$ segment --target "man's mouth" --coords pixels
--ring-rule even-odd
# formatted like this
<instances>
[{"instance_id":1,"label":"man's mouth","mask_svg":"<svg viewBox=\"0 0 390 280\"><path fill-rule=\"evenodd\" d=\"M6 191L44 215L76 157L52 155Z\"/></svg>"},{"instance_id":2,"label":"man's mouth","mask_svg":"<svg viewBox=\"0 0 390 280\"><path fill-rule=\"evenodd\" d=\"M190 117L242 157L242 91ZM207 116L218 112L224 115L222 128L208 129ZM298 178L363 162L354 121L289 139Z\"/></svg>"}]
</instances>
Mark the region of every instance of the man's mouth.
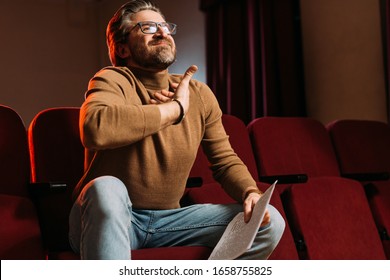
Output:
<instances>
[{"instance_id":1,"label":"man's mouth","mask_svg":"<svg viewBox=\"0 0 390 280\"><path fill-rule=\"evenodd\" d=\"M152 41L150 44L153 46L160 46L162 45L171 46L170 42L169 42L165 40L160 40L156 41Z\"/></svg>"}]
</instances>

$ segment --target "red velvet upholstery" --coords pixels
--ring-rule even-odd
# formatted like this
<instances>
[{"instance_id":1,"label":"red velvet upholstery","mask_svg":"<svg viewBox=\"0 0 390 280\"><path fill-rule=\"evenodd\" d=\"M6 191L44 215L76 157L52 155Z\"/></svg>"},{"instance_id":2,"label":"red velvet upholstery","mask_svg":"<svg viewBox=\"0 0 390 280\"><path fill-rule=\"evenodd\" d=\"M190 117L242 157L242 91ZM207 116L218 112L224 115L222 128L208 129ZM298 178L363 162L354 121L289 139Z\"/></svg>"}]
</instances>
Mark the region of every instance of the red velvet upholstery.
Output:
<instances>
[{"instance_id":1,"label":"red velvet upholstery","mask_svg":"<svg viewBox=\"0 0 390 280\"><path fill-rule=\"evenodd\" d=\"M49 251L65 250L69 250L68 235L68 217L72 205L71 198L72 191L83 173L84 149L80 140L78 125L79 113L79 108L53 108L41 112L34 118L29 127L28 132L31 162L32 180L33 183L66 183L66 189L59 191L54 190L49 190L42 194L37 196L38 206L44 242ZM36 191L44 190L45 186L35 186Z\"/></svg>"},{"instance_id":2,"label":"red velvet upholstery","mask_svg":"<svg viewBox=\"0 0 390 280\"><path fill-rule=\"evenodd\" d=\"M83 173L84 149L81 143L80 138L78 125L79 115L79 108L53 108L40 112L34 119L29 128L29 143L30 147L32 176L33 182L41 183L46 182L65 182L67 186L66 191L57 191L53 190L39 194L37 199L40 207L40 216L42 223L45 244L49 250L49 258L74 259L80 258L79 256L69 251L68 236L68 217L71 205L71 193L73 189ZM135 250L132 253L134 259L203 259L207 258L211 251L208 247L176 247L174 248L159 248ZM40 185L35 187L39 189Z\"/></svg>"},{"instance_id":3,"label":"red velvet upholstery","mask_svg":"<svg viewBox=\"0 0 390 280\"><path fill-rule=\"evenodd\" d=\"M370 183L365 186L368 199L371 208L382 242L387 258L390 259L390 186L389 181L378 181Z\"/></svg>"},{"instance_id":4,"label":"red velvet upholstery","mask_svg":"<svg viewBox=\"0 0 390 280\"><path fill-rule=\"evenodd\" d=\"M278 189L282 194L282 204L291 206L285 208L291 230L298 247L301 258L322 259L340 259L349 258L353 259L382 258L383 251L375 247L366 247L354 244L360 240L371 239L375 243L379 236L372 227L373 219L366 206L365 197L354 193L350 186L361 186L354 181L341 178L337 159L330 138L324 125L318 121L308 118L268 117L263 117L251 122L248 127L260 176L304 174L308 175L308 181L301 184L292 183L284 185L278 184ZM362 238L347 240L346 236L353 233L357 229L352 222L360 220L345 209L350 206L357 213L362 212L361 228L357 234ZM307 246L307 252L301 245L302 234ZM339 189L339 197L335 197L335 191ZM336 227L331 224L334 218ZM368 254L363 250L370 250Z\"/></svg>"},{"instance_id":5,"label":"red velvet upholstery","mask_svg":"<svg viewBox=\"0 0 390 280\"><path fill-rule=\"evenodd\" d=\"M260 176L299 174L306 174L310 177L319 176L339 176L337 160L334 154L333 148L325 127L319 122L315 120L307 118L299 118L265 117L253 120L248 126L249 131Z\"/></svg>"},{"instance_id":6,"label":"red velvet upholstery","mask_svg":"<svg viewBox=\"0 0 390 280\"><path fill-rule=\"evenodd\" d=\"M245 124L238 118L232 115L224 114L222 117L222 121L225 128L226 133L230 136L229 140L234 150L244 162L248 168L250 172L255 179L258 179L258 176L256 164L252 150L250 140L247 134ZM200 147L194 164L190 173L190 177L201 177L204 184L212 183L216 182L215 181L212 176L212 172L209 168L209 164L208 160L201 147Z\"/></svg>"},{"instance_id":7,"label":"red velvet upholstery","mask_svg":"<svg viewBox=\"0 0 390 280\"><path fill-rule=\"evenodd\" d=\"M212 177L207 159L201 149L198 153L198 157L194 164L191 172L192 176L201 176L206 173L203 179L204 184L198 188L193 188L188 190L187 197L191 203L212 203L221 204L236 203L231 197L227 195L219 184ZM253 177L257 180L258 178L257 168L246 126L243 121L236 117L231 115L224 114L222 118L223 124L226 131L229 136L229 140L234 150L246 165ZM270 257L270 259L284 259L289 260L298 259L298 255L295 246L288 224L279 244ZM283 207L278 192L276 191L271 199L271 204L285 217ZM258 183L259 188L265 191L269 184L262 183Z\"/></svg>"},{"instance_id":8,"label":"red velvet upholstery","mask_svg":"<svg viewBox=\"0 0 390 280\"><path fill-rule=\"evenodd\" d=\"M367 195L374 218L381 236L388 260L390 257L390 181L387 177L390 172L390 126L383 122L367 120L337 120L327 125L339 162L340 168L342 174L360 174L359 177L365 186ZM381 176L376 180L370 181L371 174L379 174L383 172L387 172L387 176Z\"/></svg>"},{"instance_id":9,"label":"red velvet upholstery","mask_svg":"<svg viewBox=\"0 0 390 280\"><path fill-rule=\"evenodd\" d=\"M0 175L1 179L0 184L0 259L43 259L45 257L42 244L38 218L35 207L28 194L28 186L30 179L29 160L27 138L25 127L20 117L13 109L4 106L0 106Z\"/></svg>"},{"instance_id":10,"label":"red velvet upholstery","mask_svg":"<svg viewBox=\"0 0 390 280\"><path fill-rule=\"evenodd\" d=\"M279 243L269 258L271 260L295 260L299 259L295 244L290 227L289 226L280 195L279 191L276 187L269 203L272 205L280 212L284 219L286 223L285 230ZM265 191L269 184L258 184L259 188L263 191Z\"/></svg>"},{"instance_id":11,"label":"red velvet upholstery","mask_svg":"<svg viewBox=\"0 0 390 280\"><path fill-rule=\"evenodd\" d=\"M339 120L326 125L331 138L339 161L340 167L342 173L359 173L357 172L368 173L382 172L386 171L390 173L390 126L383 122L367 120Z\"/></svg>"},{"instance_id":12,"label":"red velvet upholstery","mask_svg":"<svg viewBox=\"0 0 390 280\"><path fill-rule=\"evenodd\" d=\"M251 145L251 142L245 125L243 121L236 117L228 114L223 114L222 121L227 134L229 135L229 140L234 150L242 160L248 168L249 171L256 180L258 180L258 176L257 167L255 159Z\"/></svg>"},{"instance_id":13,"label":"red velvet upholstery","mask_svg":"<svg viewBox=\"0 0 390 280\"><path fill-rule=\"evenodd\" d=\"M323 177L321 178L312 178L307 184L298 184L291 187L286 193L286 209L289 219L290 224L293 229L293 233L296 240L303 240L306 247L306 255L300 257L311 259L318 259L322 260L333 259L356 259L360 260L377 259L385 259L385 255L362 187L358 182L348 179L332 177L328 178Z\"/></svg>"},{"instance_id":14,"label":"red velvet upholstery","mask_svg":"<svg viewBox=\"0 0 390 280\"><path fill-rule=\"evenodd\" d=\"M201 177L203 181L203 186L200 188L194 188L187 191L189 198L193 198L193 203L206 203L210 201L215 201L215 196L217 196L219 203L231 203L235 201L225 193L212 177L212 173L209 167L209 162L201 147L198 151L197 157L190 172L190 177ZM251 143L245 125L242 120L232 115L224 114L222 117L222 121L226 132L229 136L229 140L233 149L248 168L249 171L256 180L258 180L258 176L256 164L251 146Z\"/></svg>"}]
</instances>

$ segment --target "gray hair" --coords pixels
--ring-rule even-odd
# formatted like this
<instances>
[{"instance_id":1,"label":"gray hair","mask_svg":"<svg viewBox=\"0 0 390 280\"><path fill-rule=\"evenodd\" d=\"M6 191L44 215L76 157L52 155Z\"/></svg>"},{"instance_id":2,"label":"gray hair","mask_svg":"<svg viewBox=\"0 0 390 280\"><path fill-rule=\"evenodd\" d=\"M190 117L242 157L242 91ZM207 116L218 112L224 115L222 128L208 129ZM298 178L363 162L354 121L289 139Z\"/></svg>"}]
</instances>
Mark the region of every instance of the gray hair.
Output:
<instances>
[{"instance_id":1,"label":"gray hair","mask_svg":"<svg viewBox=\"0 0 390 280\"><path fill-rule=\"evenodd\" d=\"M126 61L117 55L117 50L118 44L126 42L128 32L132 24L132 19L133 15L141 11L146 10L150 10L154 11L158 13L164 18L159 8L153 2L145 0L132 0L121 6L111 19L108 24L106 31L106 40L109 52L109 55L111 62L114 66L126 66Z\"/></svg>"}]
</instances>

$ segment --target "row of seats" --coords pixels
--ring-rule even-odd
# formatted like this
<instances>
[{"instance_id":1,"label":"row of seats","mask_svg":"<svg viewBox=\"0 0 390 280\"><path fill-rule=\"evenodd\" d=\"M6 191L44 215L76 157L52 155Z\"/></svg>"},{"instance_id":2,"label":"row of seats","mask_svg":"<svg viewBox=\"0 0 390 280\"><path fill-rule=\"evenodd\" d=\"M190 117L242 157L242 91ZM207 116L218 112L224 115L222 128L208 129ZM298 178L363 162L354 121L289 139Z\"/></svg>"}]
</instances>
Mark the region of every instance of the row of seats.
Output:
<instances>
[{"instance_id":1,"label":"row of seats","mask_svg":"<svg viewBox=\"0 0 390 280\"><path fill-rule=\"evenodd\" d=\"M233 116L223 115L223 122L231 143L236 152L245 163L253 176L260 182L268 182L268 184L260 183L259 187L264 189L275 180L278 179L277 191L270 202L282 213L288 223L280 243L269 259L390 259L390 239L388 233L390 229L390 125L376 121L354 120L338 120L325 126L318 121L308 118L289 118L267 117L256 119L246 127L242 121ZM202 176L204 183L202 187L188 190L189 203L228 203L234 201L223 193L220 186L213 181L210 170L206 169L207 160L201 149L190 176Z\"/></svg>"},{"instance_id":2,"label":"row of seats","mask_svg":"<svg viewBox=\"0 0 390 280\"><path fill-rule=\"evenodd\" d=\"M55 108L42 111L33 119L27 131L19 115L11 108L0 105L0 155L1 163L0 174L2 178L0 185L0 259L79 259L79 255L72 252L68 240L68 218L71 207L71 193L83 172L84 150L81 142L78 128L79 108ZM207 259L212 249L204 247L173 247L171 248L159 248L132 250L132 259Z\"/></svg>"},{"instance_id":3,"label":"row of seats","mask_svg":"<svg viewBox=\"0 0 390 280\"><path fill-rule=\"evenodd\" d=\"M269 259L390 259L390 243L388 233L390 226L390 184L388 180L390 169L390 127L382 123L371 121L340 121L330 124L326 127L319 122L308 118L276 118L268 117L256 119L247 126L235 116L223 115L223 122L233 148L247 166L253 177L259 181L259 187L264 190L276 178L279 184L270 202L285 216L287 226L281 241ZM79 259L78 255L71 252L67 238L69 213L71 205L70 194L83 172L84 150L80 141L78 126L79 108L54 108L42 111L34 119L27 130L18 114L9 107L0 106L0 151L2 180L0 184L0 259ZM200 148L190 178L201 178L203 183L200 187L188 187L182 203L234 203L213 179L206 156ZM211 249L204 247L175 247L132 250L133 259L207 259Z\"/></svg>"}]
</instances>

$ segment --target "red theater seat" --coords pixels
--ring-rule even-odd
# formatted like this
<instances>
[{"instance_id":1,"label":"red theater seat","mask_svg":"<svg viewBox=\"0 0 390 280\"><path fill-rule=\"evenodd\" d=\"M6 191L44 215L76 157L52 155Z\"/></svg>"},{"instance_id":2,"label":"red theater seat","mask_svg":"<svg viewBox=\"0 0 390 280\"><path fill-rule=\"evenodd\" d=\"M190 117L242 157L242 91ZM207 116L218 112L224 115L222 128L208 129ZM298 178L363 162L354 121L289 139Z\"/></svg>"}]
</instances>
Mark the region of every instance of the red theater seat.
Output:
<instances>
[{"instance_id":1,"label":"red theater seat","mask_svg":"<svg viewBox=\"0 0 390 280\"><path fill-rule=\"evenodd\" d=\"M210 169L210 164L202 148L200 146L197 156L190 173L190 177L201 177L203 183L202 187L192 188L187 190L188 197L192 203L207 203L211 202L218 203L234 203L235 201L224 192L219 184L213 179L212 172ZM247 167L249 171L256 180L258 179L257 169L251 146L250 140L247 133L245 124L238 118L232 115L224 114L222 117L222 121L226 132L229 137L229 140L234 150Z\"/></svg>"},{"instance_id":2,"label":"red theater seat","mask_svg":"<svg viewBox=\"0 0 390 280\"><path fill-rule=\"evenodd\" d=\"M293 183L304 183L309 177L328 176L339 176L338 164L329 137L325 128L319 121L307 118L299 118L266 117L253 120L248 126L248 129L252 144L260 178L261 181L265 178L279 178L278 188L282 191Z\"/></svg>"},{"instance_id":3,"label":"red theater seat","mask_svg":"<svg viewBox=\"0 0 390 280\"><path fill-rule=\"evenodd\" d=\"M303 247L301 257L303 259L320 260L380 260L386 258L367 202L363 188L357 181L329 177L320 179L315 178L307 183L294 185L285 193L286 198L285 202L286 210L290 224L293 229L294 238L299 246Z\"/></svg>"},{"instance_id":4,"label":"red theater seat","mask_svg":"<svg viewBox=\"0 0 390 280\"><path fill-rule=\"evenodd\" d=\"M28 189L30 178L29 159L26 130L23 122L20 117L13 109L0 105L0 175L1 179L0 184L0 259L44 259L45 256L42 244L38 218L34 204L29 196Z\"/></svg>"},{"instance_id":5,"label":"red theater seat","mask_svg":"<svg viewBox=\"0 0 390 280\"><path fill-rule=\"evenodd\" d=\"M341 177L337 160L329 135L324 125L318 121L309 118L265 117L252 121L248 127L260 176L260 180L269 177L276 178L280 177L285 184L280 184L278 188L281 192L282 199L293 235L301 258L318 259L342 259L346 258L357 259L382 259L384 250L375 245L379 236L372 227L373 221L369 208L365 207L366 201L359 191L359 184L355 181ZM360 240L365 240L369 238L375 244L370 247L360 245L353 248L353 242L360 242L359 238L351 242L344 240L346 233L351 234L356 230L351 221L358 221L362 223L359 227ZM353 212L344 210L349 205L359 213L363 210L361 221ZM332 213L337 216L334 224L329 217L333 217ZM355 186L358 190L353 190L350 186ZM320 241L326 238L326 242ZM365 254L363 248L367 249ZM292 179L289 183L288 179Z\"/></svg>"},{"instance_id":6,"label":"red theater seat","mask_svg":"<svg viewBox=\"0 0 390 280\"><path fill-rule=\"evenodd\" d=\"M390 259L390 182L389 178L390 170L390 125L379 121L365 120L337 120L327 125L328 130L334 146L339 163L342 175L348 177L361 181L365 188L367 197L388 259Z\"/></svg>"},{"instance_id":7,"label":"red theater seat","mask_svg":"<svg viewBox=\"0 0 390 280\"><path fill-rule=\"evenodd\" d=\"M233 199L225 193L221 186L212 177L212 173L209 167L209 163L202 149L200 149L195 162L191 171L191 176L199 176L203 178L204 184L198 188L192 188L188 190L187 197L191 203L214 203L219 204L236 203ZM256 164L246 126L245 125L242 120L232 115L224 114L222 120L226 132L229 136L229 140L234 150L241 159L247 166L249 171L257 181L258 177ZM270 257L270 259L285 259L289 260L298 259L298 255L294 243L289 227L286 225L285 231L279 244ZM276 190L271 200L271 204L285 217L283 207L278 193ZM270 185L267 183L260 183L259 181L258 185L260 189L264 191Z\"/></svg>"}]
</instances>

